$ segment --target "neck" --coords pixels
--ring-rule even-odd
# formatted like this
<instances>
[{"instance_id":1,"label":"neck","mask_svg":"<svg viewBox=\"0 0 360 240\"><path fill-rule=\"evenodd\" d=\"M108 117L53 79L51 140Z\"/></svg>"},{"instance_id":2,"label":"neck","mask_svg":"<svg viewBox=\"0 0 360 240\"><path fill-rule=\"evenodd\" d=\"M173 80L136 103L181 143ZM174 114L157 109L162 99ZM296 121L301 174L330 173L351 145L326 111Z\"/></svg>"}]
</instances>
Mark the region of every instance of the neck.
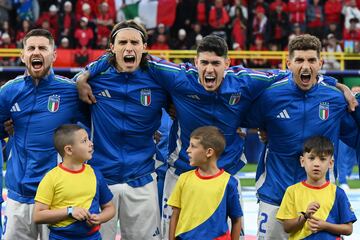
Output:
<instances>
[{"instance_id":1,"label":"neck","mask_svg":"<svg viewBox=\"0 0 360 240\"><path fill-rule=\"evenodd\" d=\"M220 170L217 166L215 161L210 161L208 164L204 165L198 167L200 175L205 176L212 176L218 173Z\"/></svg>"},{"instance_id":2,"label":"neck","mask_svg":"<svg viewBox=\"0 0 360 240\"><path fill-rule=\"evenodd\" d=\"M77 171L81 169L82 169L84 163L80 161L76 160L73 159L68 156L65 156L63 159L62 165L66 168L73 171Z\"/></svg>"},{"instance_id":3,"label":"neck","mask_svg":"<svg viewBox=\"0 0 360 240\"><path fill-rule=\"evenodd\" d=\"M317 187L319 187L325 184L326 182L326 181L325 177L317 180L313 179L308 176L306 181L305 182L309 185Z\"/></svg>"}]
</instances>

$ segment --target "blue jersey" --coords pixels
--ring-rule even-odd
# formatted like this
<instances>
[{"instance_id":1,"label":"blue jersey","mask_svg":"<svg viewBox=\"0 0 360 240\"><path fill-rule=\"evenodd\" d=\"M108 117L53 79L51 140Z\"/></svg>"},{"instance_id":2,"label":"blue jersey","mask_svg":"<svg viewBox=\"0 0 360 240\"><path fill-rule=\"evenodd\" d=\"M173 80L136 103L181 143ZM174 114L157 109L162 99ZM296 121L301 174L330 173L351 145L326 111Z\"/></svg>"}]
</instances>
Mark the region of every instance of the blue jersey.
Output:
<instances>
[{"instance_id":1,"label":"blue jersey","mask_svg":"<svg viewBox=\"0 0 360 240\"><path fill-rule=\"evenodd\" d=\"M3 182L3 176L2 172L3 166L3 153L2 149L3 149L2 145L2 141L0 141L0 168L1 172L0 181L0 204L4 201L2 196ZM0 225L1 227L1 223Z\"/></svg>"},{"instance_id":2,"label":"blue jersey","mask_svg":"<svg viewBox=\"0 0 360 240\"><path fill-rule=\"evenodd\" d=\"M10 151L7 162L7 169L5 178L6 186L8 189L8 197L14 200L25 203L33 203L37 187L46 172L56 166L58 161L57 153L53 145L53 133L56 128L62 124L76 122L79 111L79 104L76 84L72 81L64 77L56 76L52 72L47 76L39 81L38 87L34 85L33 80L30 76L20 76L15 79L10 81L3 86L0 91L0 123L12 118L15 132L9 144Z\"/></svg>"},{"instance_id":3,"label":"blue jersey","mask_svg":"<svg viewBox=\"0 0 360 240\"><path fill-rule=\"evenodd\" d=\"M106 70L93 78L89 81L98 102L90 107L91 114L94 149L93 160L88 163L100 170L104 176L108 184L127 183L132 186L141 186L153 180L150 174L155 170L155 162L153 158L156 150L153 135L160 125L161 115L162 108L167 104L167 94L159 84L150 77L146 70L139 69L131 73L118 72L114 66L109 66Z\"/></svg>"},{"instance_id":4,"label":"blue jersey","mask_svg":"<svg viewBox=\"0 0 360 240\"><path fill-rule=\"evenodd\" d=\"M218 127L222 132L226 139L226 147L224 152L218 161L219 168L223 168L232 175L238 172L245 164L241 159L244 141L236 132L255 98L267 87L273 82L287 74L286 72L280 72L277 74L252 71L239 66L230 68L225 72L225 76L218 90L213 92L206 91L199 81L198 71L190 64L185 64L177 65L155 58L148 62L151 73L170 94L176 109L177 115L171 133L169 145L170 151L170 156L169 160L170 164L176 168L176 173L179 174L193 169L190 165L186 151L189 145L189 141L191 132L200 126L211 125Z\"/></svg>"},{"instance_id":5,"label":"blue jersey","mask_svg":"<svg viewBox=\"0 0 360 240\"><path fill-rule=\"evenodd\" d=\"M305 179L306 175L304 170L300 165L299 157L302 152L302 147L305 140L312 136L321 135L328 137L334 143L336 155L341 122L345 118L353 125L347 129L352 129L351 134L356 128L355 123L346 110L347 106L342 93L334 87L332 87L323 82L318 83L308 91L303 91L298 88L290 74L289 77L281 81L275 83L265 91L254 104L247 118L248 127L259 127L267 132L268 140L268 144L265 156L260 162L257 169L256 184L260 200L271 204L280 205L282 198L287 187Z\"/></svg>"}]
</instances>

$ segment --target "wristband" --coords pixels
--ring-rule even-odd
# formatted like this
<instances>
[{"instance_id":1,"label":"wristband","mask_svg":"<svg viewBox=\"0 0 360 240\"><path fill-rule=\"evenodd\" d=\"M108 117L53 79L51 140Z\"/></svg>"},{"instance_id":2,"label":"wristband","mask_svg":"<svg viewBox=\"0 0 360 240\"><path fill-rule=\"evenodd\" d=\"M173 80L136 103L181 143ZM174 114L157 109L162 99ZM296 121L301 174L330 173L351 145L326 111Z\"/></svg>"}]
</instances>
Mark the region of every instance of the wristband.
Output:
<instances>
[{"instance_id":1,"label":"wristband","mask_svg":"<svg viewBox=\"0 0 360 240\"><path fill-rule=\"evenodd\" d=\"M74 217L72 216L73 212L73 208L74 207L70 206L68 207L67 208L67 215L70 217Z\"/></svg>"}]
</instances>

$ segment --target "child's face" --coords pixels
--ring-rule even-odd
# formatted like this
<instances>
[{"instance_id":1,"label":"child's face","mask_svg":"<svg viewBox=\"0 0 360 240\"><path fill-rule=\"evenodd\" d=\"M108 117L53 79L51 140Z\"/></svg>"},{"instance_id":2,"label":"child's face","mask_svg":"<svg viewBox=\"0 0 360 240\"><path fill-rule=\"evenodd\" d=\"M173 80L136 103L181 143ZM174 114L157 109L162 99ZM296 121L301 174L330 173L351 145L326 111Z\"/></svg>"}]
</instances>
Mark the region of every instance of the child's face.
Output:
<instances>
[{"instance_id":1,"label":"child's face","mask_svg":"<svg viewBox=\"0 0 360 240\"><path fill-rule=\"evenodd\" d=\"M79 130L74 133L74 140L73 138L74 143L71 145L72 151L72 158L78 160L82 162L89 160L92 158L93 148L93 144L91 140L89 140L87 132L83 129Z\"/></svg>"},{"instance_id":2,"label":"child's face","mask_svg":"<svg viewBox=\"0 0 360 240\"><path fill-rule=\"evenodd\" d=\"M307 152L303 154L304 155L300 157L301 162L301 166L304 167L308 177L309 178L314 181L317 181L323 179L325 180L325 176L328 170L333 167L333 160L331 155L327 155L323 154L319 156L311 151L310 153Z\"/></svg>"},{"instance_id":3,"label":"child's face","mask_svg":"<svg viewBox=\"0 0 360 240\"><path fill-rule=\"evenodd\" d=\"M190 141L189 147L187 149L187 153L189 157L190 165L193 166L199 166L207 162L207 150L200 144L200 140L198 139L191 138Z\"/></svg>"}]
</instances>

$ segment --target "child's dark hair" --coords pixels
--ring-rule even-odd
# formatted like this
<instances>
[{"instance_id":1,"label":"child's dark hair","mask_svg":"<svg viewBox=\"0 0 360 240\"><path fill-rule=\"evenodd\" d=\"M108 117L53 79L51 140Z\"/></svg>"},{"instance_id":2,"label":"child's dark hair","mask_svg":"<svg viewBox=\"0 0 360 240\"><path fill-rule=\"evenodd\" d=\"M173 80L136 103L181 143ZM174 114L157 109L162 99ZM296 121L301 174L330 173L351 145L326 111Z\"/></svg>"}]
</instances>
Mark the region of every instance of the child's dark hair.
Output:
<instances>
[{"instance_id":1,"label":"child's dark hair","mask_svg":"<svg viewBox=\"0 0 360 240\"><path fill-rule=\"evenodd\" d=\"M333 144L329 138L322 136L315 136L306 140L303 147L303 153L309 153L311 152L317 155L318 156L327 155L331 155L331 157L334 153L334 148Z\"/></svg>"},{"instance_id":2,"label":"child's dark hair","mask_svg":"<svg viewBox=\"0 0 360 240\"><path fill-rule=\"evenodd\" d=\"M55 148L62 158L65 155L64 148L66 145L71 145L74 143L73 140L73 136L75 132L80 130L83 129L83 128L78 125L74 124L64 124L57 128L54 133L54 144Z\"/></svg>"},{"instance_id":3,"label":"child's dark hair","mask_svg":"<svg viewBox=\"0 0 360 240\"><path fill-rule=\"evenodd\" d=\"M205 149L210 148L214 149L216 156L219 157L222 153L224 150L226 143L225 139L223 135L217 127L211 126L204 126L196 129L192 132L190 138L199 139L200 143Z\"/></svg>"}]
</instances>

